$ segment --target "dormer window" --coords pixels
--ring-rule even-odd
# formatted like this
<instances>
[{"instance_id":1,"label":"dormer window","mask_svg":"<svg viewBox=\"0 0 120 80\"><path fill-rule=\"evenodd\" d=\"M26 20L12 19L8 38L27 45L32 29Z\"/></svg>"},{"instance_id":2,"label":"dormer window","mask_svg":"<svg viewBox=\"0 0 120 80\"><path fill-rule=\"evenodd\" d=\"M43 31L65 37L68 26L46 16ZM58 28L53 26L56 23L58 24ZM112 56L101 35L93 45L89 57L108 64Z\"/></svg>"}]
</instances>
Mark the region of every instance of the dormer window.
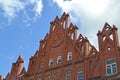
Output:
<instances>
[{"instance_id":1,"label":"dormer window","mask_svg":"<svg viewBox=\"0 0 120 80\"><path fill-rule=\"evenodd\" d=\"M72 59L72 52L68 52L67 57L67 61L73 60Z\"/></svg>"},{"instance_id":2,"label":"dormer window","mask_svg":"<svg viewBox=\"0 0 120 80\"><path fill-rule=\"evenodd\" d=\"M50 59L49 60L49 66L53 65L53 58L52 58Z\"/></svg>"},{"instance_id":3,"label":"dormer window","mask_svg":"<svg viewBox=\"0 0 120 80\"><path fill-rule=\"evenodd\" d=\"M58 56L57 59L57 64L61 63L62 61L62 56Z\"/></svg>"}]
</instances>

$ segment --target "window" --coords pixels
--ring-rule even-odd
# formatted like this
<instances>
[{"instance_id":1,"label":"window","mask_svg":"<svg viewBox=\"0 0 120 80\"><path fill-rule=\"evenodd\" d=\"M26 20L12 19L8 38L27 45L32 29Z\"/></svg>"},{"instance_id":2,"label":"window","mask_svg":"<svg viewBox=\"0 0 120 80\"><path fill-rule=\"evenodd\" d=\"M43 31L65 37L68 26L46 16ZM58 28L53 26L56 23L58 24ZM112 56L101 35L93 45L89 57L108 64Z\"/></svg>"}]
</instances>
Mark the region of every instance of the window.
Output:
<instances>
[{"instance_id":1,"label":"window","mask_svg":"<svg viewBox=\"0 0 120 80\"><path fill-rule=\"evenodd\" d=\"M83 69L81 68L79 68L77 73L78 75L77 76L77 80L83 80Z\"/></svg>"},{"instance_id":2,"label":"window","mask_svg":"<svg viewBox=\"0 0 120 80\"><path fill-rule=\"evenodd\" d=\"M42 69L44 67L44 63L42 62L40 65L40 69Z\"/></svg>"},{"instance_id":3,"label":"window","mask_svg":"<svg viewBox=\"0 0 120 80\"><path fill-rule=\"evenodd\" d=\"M113 34L110 34L109 36L112 41L113 39Z\"/></svg>"},{"instance_id":4,"label":"window","mask_svg":"<svg viewBox=\"0 0 120 80\"><path fill-rule=\"evenodd\" d=\"M68 60L72 60L72 52L69 52L67 56L67 60L70 61Z\"/></svg>"},{"instance_id":5,"label":"window","mask_svg":"<svg viewBox=\"0 0 120 80\"><path fill-rule=\"evenodd\" d=\"M36 79L39 80L43 80L40 78Z\"/></svg>"},{"instance_id":6,"label":"window","mask_svg":"<svg viewBox=\"0 0 120 80\"><path fill-rule=\"evenodd\" d=\"M60 80L60 74L56 74L54 75L55 79L56 80Z\"/></svg>"},{"instance_id":7,"label":"window","mask_svg":"<svg viewBox=\"0 0 120 80\"><path fill-rule=\"evenodd\" d=\"M117 69L116 60L114 59L109 59L107 60L106 61L106 74L109 75L116 74L117 73Z\"/></svg>"},{"instance_id":8,"label":"window","mask_svg":"<svg viewBox=\"0 0 120 80\"><path fill-rule=\"evenodd\" d=\"M49 61L49 65L50 67L53 63L53 59L52 57Z\"/></svg>"},{"instance_id":9,"label":"window","mask_svg":"<svg viewBox=\"0 0 120 80\"><path fill-rule=\"evenodd\" d=\"M52 76L48 76L47 75L46 80L52 80L51 77Z\"/></svg>"},{"instance_id":10,"label":"window","mask_svg":"<svg viewBox=\"0 0 120 80\"><path fill-rule=\"evenodd\" d=\"M57 62L58 64L62 62L62 57L60 56L57 57Z\"/></svg>"},{"instance_id":11,"label":"window","mask_svg":"<svg viewBox=\"0 0 120 80\"><path fill-rule=\"evenodd\" d=\"M66 74L66 80L71 80L71 71L67 71Z\"/></svg>"}]
</instances>

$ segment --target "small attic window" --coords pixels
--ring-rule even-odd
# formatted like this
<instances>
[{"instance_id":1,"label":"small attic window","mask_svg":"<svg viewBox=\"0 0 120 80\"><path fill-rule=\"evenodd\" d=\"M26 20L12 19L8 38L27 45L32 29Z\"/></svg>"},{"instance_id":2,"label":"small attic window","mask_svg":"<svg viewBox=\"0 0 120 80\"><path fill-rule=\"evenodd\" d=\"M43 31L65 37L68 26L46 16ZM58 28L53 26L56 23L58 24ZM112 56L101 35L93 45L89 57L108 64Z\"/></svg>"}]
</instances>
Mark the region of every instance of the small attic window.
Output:
<instances>
[{"instance_id":1,"label":"small attic window","mask_svg":"<svg viewBox=\"0 0 120 80\"><path fill-rule=\"evenodd\" d=\"M96 54L94 50L93 54Z\"/></svg>"},{"instance_id":2,"label":"small attic window","mask_svg":"<svg viewBox=\"0 0 120 80\"><path fill-rule=\"evenodd\" d=\"M78 40L81 42L82 42L83 39Z\"/></svg>"},{"instance_id":3,"label":"small attic window","mask_svg":"<svg viewBox=\"0 0 120 80\"><path fill-rule=\"evenodd\" d=\"M112 41L113 39L113 34L110 34L109 36Z\"/></svg>"},{"instance_id":4,"label":"small attic window","mask_svg":"<svg viewBox=\"0 0 120 80\"><path fill-rule=\"evenodd\" d=\"M105 35L103 38L103 42L106 38L106 37Z\"/></svg>"},{"instance_id":5,"label":"small attic window","mask_svg":"<svg viewBox=\"0 0 120 80\"><path fill-rule=\"evenodd\" d=\"M43 49L45 46L45 44L43 44L42 47Z\"/></svg>"},{"instance_id":6,"label":"small attic window","mask_svg":"<svg viewBox=\"0 0 120 80\"><path fill-rule=\"evenodd\" d=\"M74 34L72 33L71 38L73 41L74 37Z\"/></svg>"},{"instance_id":7,"label":"small attic window","mask_svg":"<svg viewBox=\"0 0 120 80\"><path fill-rule=\"evenodd\" d=\"M111 49L112 48L108 47L107 50L110 51Z\"/></svg>"},{"instance_id":8,"label":"small attic window","mask_svg":"<svg viewBox=\"0 0 120 80\"><path fill-rule=\"evenodd\" d=\"M52 29L53 30L55 30L55 24Z\"/></svg>"},{"instance_id":9,"label":"small attic window","mask_svg":"<svg viewBox=\"0 0 120 80\"><path fill-rule=\"evenodd\" d=\"M64 20L63 25L64 29L66 26L66 22Z\"/></svg>"},{"instance_id":10,"label":"small attic window","mask_svg":"<svg viewBox=\"0 0 120 80\"><path fill-rule=\"evenodd\" d=\"M104 30L108 31L110 29L108 27Z\"/></svg>"}]
</instances>

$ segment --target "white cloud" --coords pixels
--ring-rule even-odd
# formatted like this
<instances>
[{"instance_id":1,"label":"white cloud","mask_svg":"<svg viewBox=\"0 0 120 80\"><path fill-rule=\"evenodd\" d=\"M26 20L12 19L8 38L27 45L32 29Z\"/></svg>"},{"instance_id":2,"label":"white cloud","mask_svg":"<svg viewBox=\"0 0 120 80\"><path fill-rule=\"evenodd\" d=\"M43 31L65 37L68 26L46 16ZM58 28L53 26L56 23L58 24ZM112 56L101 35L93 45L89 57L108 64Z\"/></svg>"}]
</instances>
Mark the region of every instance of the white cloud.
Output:
<instances>
[{"instance_id":1,"label":"white cloud","mask_svg":"<svg viewBox=\"0 0 120 80\"><path fill-rule=\"evenodd\" d=\"M19 16L19 14L24 16L25 15L24 12L27 13L25 14L29 16L31 14L36 15L31 18L35 17L36 18L40 16L43 8L42 0L8 0L10 1L6 0L0 0L0 7L1 13L0 11L1 15L0 16L4 16L3 17L8 19L8 23L9 22L15 18L15 17ZM28 10L29 9L30 9L32 13L27 12Z\"/></svg>"},{"instance_id":2,"label":"white cloud","mask_svg":"<svg viewBox=\"0 0 120 80\"><path fill-rule=\"evenodd\" d=\"M16 16L17 12L18 12L23 9L24 9L24 3L18 0L8 0L10 1L6 0L0 0L0 5L2 6L0 6L4 12L3 14L5 17L14 18Z\"/></svg>"},{"instance_id":3,"label":"white cloud","mask_svg":"<svg viewBox=\"0 0 120 80\"><path fill-rule=\"evenodd\" d=\"M30 4L35 5L33 8L33 11L35 11L35 15L37 16L41 15L41 14L43 7L42 0L29 0Z\"/></svg>"},{"instance_id":4,"label":"white cloud","mask_svg":"<svg viewBox=\"0 0 120 80\"><path fill-rule=\"evenodd\" d=\"M72 18L72 21L75 22L80 25L80 29L81 29L80 31L85 35L86 35L91 42L92 43L96 46L97 41L97 37L96 35L98 31L98 30L102 30L103 27L105 22L107 22L112 26L114 23L120 30L120 25L119 20L120 22L120 15L119 17L120 11L120 1L118 0L52 0L54 4L57 4L61 9L63 13L64 11L69 13Z\"/></svg>"},{"instance_id":5,"label":"white cloud","mask_svg":"<svg viewBox=\"0 0 120 80\"><path fill-rule=\"evenodd\" d=\"M42 2L41 0L38 0L36 6L36 16L40 15L43 7Z\"/></svg>"}]
</instances>

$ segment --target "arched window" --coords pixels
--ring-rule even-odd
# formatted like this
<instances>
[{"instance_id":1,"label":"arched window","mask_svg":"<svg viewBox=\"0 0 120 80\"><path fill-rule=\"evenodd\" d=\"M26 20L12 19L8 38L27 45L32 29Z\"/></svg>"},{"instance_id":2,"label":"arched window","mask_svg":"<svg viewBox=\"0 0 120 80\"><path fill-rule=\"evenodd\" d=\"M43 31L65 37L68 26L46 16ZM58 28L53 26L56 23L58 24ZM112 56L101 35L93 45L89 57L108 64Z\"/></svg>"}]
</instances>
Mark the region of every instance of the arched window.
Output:
<instances>
[{"instance_id":1,"label":"arched window","mask_svg":"<svg viewBox=\"0 0 120 80\"><path fill-rule=\"evenodd\" d=\"M50 67L53 63L53 58L49 59L49 65Z\"/></svg>"},{"instance_id":2,"label":"arched window","mask_svg":"<svg viewBox=\"0 0 120 80\"><path fill-rule=\"evenodd\" d=\"M61 63L62 61L62 56L58 56L57 59L57 64Z\"/></svg>"},{"instance_id":3,"label":"arched window","mask_svg":"<svg viewBox=\"0 0 120 80\"><path fill-rule=\"evenodd\" d=\"M68 52L67 57L67 61L73 60L72 59L72 52Z\"/></svg>"}]
</instances>

